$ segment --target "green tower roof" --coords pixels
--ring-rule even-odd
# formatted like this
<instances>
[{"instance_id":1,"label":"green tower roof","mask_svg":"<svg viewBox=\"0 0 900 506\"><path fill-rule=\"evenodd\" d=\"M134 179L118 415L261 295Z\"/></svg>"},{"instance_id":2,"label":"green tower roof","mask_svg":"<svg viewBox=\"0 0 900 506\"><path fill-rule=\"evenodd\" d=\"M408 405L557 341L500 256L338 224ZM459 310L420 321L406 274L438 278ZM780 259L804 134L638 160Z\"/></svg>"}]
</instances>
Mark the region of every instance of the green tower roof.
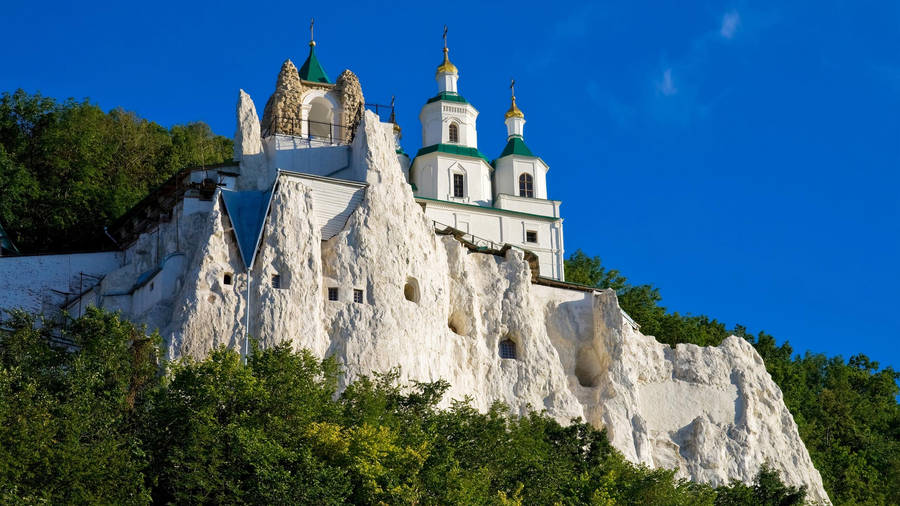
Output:
<instances>
[{"instance_id":1,"label":"green tower roof","mask_svg":"<svg viewBox=\"0 0 900 506\"><path fill-rule=\"evenodd\" d=\"M511 136L509 139L504 149L498 158L501 158L510 155L519 155L533 157L535 156L527 146L522 138L517 136Z\"/></svg>"},{"instance_id":2,"label":"green tower roof","mask_svg":"<svg viewBox=\"0 0 900 506\"><path fill-rule=\"evenodd\" d=\"M315 52L315 43L311 41L309 55L308 57L299 70L299 77L303 80L331 84L332 82L317 58Z\"/></svg>"}]
</instances>

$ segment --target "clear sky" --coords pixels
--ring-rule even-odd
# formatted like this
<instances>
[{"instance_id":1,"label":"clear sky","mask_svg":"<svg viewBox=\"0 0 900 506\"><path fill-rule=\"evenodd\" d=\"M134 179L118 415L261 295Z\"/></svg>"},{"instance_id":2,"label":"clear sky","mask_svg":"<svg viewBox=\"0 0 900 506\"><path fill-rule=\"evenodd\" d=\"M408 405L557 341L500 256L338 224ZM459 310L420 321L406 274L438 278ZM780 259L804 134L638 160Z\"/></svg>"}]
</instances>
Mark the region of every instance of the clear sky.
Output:
<instances>
[{"instance_id":1,"label":"clear sky","mask_svg":"<svg viewBox=\"0 0 900 506\"><path fill-rule=\"evenodd\" d=\"M233 135L235 105L240 87L252 95L261 114L282 62L289 57L299 66L307 55L309 17L315 17L318 57L333 80L346 67L358 73L368 102L387 103L395 94L405 150L413 154L420 145L419 109L436 91L434 72L441 59L441 28L447 23L451 58L460 71L460 91L479 111L479 149L492 158L504 147L510 77L516 78L518 102L526 116L525 141L550 165L549 196L562 201L567 252L580 248L623 272L632 282L658 285L668 309L706 315L789 340L796 350L848 356L861 352L885 365L900 367L900 37L900 2L850 1L690 2L670 1L569 4L564 2L357 4L350 2L50 2L5 3L0 21L0 90L23 89L59 98L89 98L106 110L118 106L165 125L203 120L221 135Z\"/></svg>"}]
</instances>

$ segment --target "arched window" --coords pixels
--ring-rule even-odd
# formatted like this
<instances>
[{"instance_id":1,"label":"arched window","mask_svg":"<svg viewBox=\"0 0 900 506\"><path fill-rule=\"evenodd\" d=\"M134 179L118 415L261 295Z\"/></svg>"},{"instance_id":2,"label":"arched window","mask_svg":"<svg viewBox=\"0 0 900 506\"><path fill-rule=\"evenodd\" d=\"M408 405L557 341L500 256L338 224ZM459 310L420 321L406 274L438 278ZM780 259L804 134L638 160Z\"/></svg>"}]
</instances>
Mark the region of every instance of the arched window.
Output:
<instances>
[{"instance_id":1,"label":"arched window","mask_svg":"<svg viewBox=\"0 0 900 506\"><path fill-rule=\"evenodd\" d=\"M519 176L519 196L526 197L534 197L533 180L532 175L524 173Z\"/></svg>"},{"instance_id":2,"label":"arched window","mask_svg":"<svg viewBox=\"0 0 900 506\"><path fill-rule=\"evenodd\" d=\"M517 359L516 346L515 342L508 338L507 338L499 342L499 355L501 359Z\"/></svg>"},{"instance_id":3,"label":"arched window","mask_svg":"<svg viewBox=\"0 0 900 506\"><path fill-rule=\"evenodd\" d=\"M308 133L310 137L331 140L332 136L333 110L332 105L325 97L316 97L310 104L308 120Z\"/></svg>"},{"instance_id":4,"label":"arched window","mask_svg":"<svg viewBox=\"0 0 900 506\"><path fill-rule=\"evenodd\" d=\"M456 123L452 123L449 125L448 136L448 141L451 143L459 143L459 135L458 126Z\"/></svg>"}]
</instances>

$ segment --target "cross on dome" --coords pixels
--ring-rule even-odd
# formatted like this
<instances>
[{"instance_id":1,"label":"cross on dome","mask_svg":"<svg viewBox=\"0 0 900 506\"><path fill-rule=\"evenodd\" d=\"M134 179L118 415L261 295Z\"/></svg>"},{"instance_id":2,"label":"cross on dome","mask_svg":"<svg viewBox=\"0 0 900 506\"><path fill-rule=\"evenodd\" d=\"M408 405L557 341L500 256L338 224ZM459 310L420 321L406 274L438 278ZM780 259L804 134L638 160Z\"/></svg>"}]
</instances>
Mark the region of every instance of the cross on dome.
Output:
<instances>
[{"instance_id":1,"label":"cross on dome","mask_svg":"<svg viewBox=\"0 0 900 506\"><path fill-rule=\"evenodd\" d=\"M299 76L302 80L317 82L322 83L333 84L316 56L315 49L316 44L314 38L314 17L310 23L310 31L309 54L306 60L300 68L298 72Z\"/></svg>"},{"instance_id":2,"label":"cross on dome","mask_svg":"<svg viewBox=\"0 0 900 506\"><path fill-rule=\"evenodd\" d=\"M437 75L440 75L442 73L454 74L458 74L458 68L450 62L448 54L449 51L447 43L447 37L448 29L445 24L443 34L443 61L441 65L437 68Z\"/></svg>"},{"instance_id":3,"label":"cross on dome","mask_svg":"<svg viewBox=\"0 0 900 506\"><path fill-rule=\"evenodd\" d=\"M516 118L524 118L524 113L517 107L515 93L515 81L513 78L510 85L511 93L511 105L510 109L506 112L505 117L507 119L515 117Z\"/></svg>"}]
</instances>

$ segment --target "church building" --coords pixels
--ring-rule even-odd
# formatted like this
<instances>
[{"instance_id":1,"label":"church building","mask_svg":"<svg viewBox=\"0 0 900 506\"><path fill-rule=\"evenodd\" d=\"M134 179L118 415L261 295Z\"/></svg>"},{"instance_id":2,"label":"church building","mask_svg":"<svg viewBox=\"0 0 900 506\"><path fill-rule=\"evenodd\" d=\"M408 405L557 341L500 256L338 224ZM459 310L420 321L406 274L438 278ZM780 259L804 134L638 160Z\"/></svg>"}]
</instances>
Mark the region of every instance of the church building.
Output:
<instances>
[{"instance_id":1,"label":"church building","mask_svg":"<svg viewBox=\"0 0 900 506\"><path fill-rule=\"evenodd\" d=\"M439 92L425 103L419 116L422 127L422 147L412 162L409 175L416 199L424 208L427 216L436 222L494 243L517 246L535 253L538 257L541 276L560 280L564 278L563 220L560 215L560 201L548 199L547 177L548 165L528 148L524 140L524 114L517 106L513 83L510 109L504 114L508 141L497 159L490 160L479 150L477 128L478 110L461 95L458 87L459 71L450 60L445 38L442 63L438 67L435 75Z\"/></svg>"}]
</instances>

